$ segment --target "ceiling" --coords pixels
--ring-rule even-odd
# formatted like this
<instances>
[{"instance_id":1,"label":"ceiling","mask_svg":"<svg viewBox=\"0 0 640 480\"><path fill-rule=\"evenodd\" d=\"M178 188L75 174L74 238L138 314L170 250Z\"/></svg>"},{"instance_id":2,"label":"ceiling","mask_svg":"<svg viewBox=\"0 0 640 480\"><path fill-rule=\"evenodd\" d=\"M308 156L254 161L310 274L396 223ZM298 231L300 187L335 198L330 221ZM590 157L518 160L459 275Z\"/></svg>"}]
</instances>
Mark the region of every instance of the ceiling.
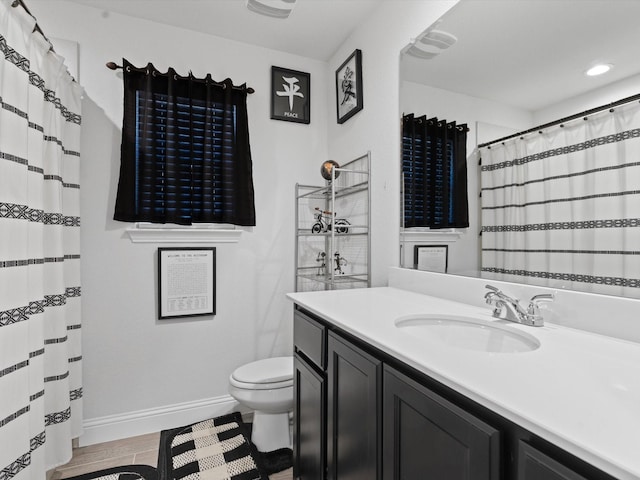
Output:
<instances>
[{"instance_id":1,"label":"ceiling","mask_svg":"<svg viewBox=\"0 0 640 480\"><path fill-rule=\"evenodd\" d=\"M640 0L463 0L445 14L435 28L456 35L458 42L432 60L423 60L404 55L401 64L402 78L436 87L535 111L560 101L640 73L637 48L640 43ZM583 72L597 62L614 63L614 68L608 73L599 77L586 77Z\"/></svg>"},{"instance_id":2,"label":"ceiling","mask_svg":"<svg viewBox=\"0 0 640 480\"><path fill-rule=\"evenodd\" d=\"M458 38L457 44L431 60L422 60L404 55L401 64L401 75L403 79L535 111L563 100L640 73L640 62L635 51L640 43L640 0L460 0L441 20L435 28L451 33ZM75 3L98 8L107 16L112 12L188 29L323 61L328 60L356 28L383 2L417 1L428 2L433 0L299 0L288 19L271 18L249 11L244 0L67 0ZM595 62L614 63L612 71L600 77L587 77L582 73ZM421 32L407 32L407 43L415 36Z\"/></svg>"},{"instance_id":3,"label":"ceiling","mask_svg":"<svg viewBox=\"0 0 640 480\"><path fill-rule=\"evenodd\" d=\"M328 60L356 27L383 1L399 1L397 0L298 0L288 19L271 18L249 11L246 7L246 0L68 0L76 3L97 8L109 12L117 13L192 30L267 48L286 52L324 61Z\"/></svg>"}]
</instances>

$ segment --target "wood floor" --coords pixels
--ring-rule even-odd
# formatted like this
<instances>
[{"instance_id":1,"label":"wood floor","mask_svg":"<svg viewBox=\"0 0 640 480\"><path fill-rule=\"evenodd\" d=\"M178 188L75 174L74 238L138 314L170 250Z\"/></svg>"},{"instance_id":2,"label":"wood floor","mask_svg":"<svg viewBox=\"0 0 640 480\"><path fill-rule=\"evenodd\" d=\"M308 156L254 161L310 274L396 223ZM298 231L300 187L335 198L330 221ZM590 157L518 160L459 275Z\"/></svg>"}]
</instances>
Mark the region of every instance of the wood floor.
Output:
<instances>
[{"instance_id":1,"label":"wood floor","mask_svg":"<svg viewBox=\"0 0 640 480\"><path fill-rule=\"evenodd\" d=\"M143 435L121 440L81 447L74 449L72 460L67 464L57 468L49 478L53 480L58 480L117 466L136 464L143 464L157 467L158 451L160 432L151 434ZM292 468L270 476L270 480L293 480Z\"/></svg>"}]
</instances>

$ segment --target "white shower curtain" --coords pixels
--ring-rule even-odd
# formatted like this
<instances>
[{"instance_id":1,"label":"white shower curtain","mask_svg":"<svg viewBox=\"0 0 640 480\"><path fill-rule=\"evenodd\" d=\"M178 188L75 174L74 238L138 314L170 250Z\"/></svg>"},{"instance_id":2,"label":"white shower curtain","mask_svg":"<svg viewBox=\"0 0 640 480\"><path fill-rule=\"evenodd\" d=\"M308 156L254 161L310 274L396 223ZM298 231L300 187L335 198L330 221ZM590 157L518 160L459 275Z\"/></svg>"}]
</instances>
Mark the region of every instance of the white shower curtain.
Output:
<instances>
[{"instance_id":1,"label":"white shower curtain","mask_svg":"<svg viewBox=\"0 0 640 480\"><path fill-rule=\"evenodd\" d=\"M42 35L34 32L35 20L20 7L12 8L10 0L0 0L0 100L0 460L0 480L44 479L46 470L67 462L71 456L71 440L81 433L82 403L80 335L80 219L79 215L80 115L81 88L69 75L61 58L49 49L49 45Z\"/></svg>"},{"instance_id":2,"label":"white shower curtain","mask_svg":"<svg viewBox=\"0 0 640 480\"><path fill-rule=\"evenodd\" d=\"M482 270L504 280L527 281L534 277L537 284L600 293L640 297L640 104L636 101L631 103L559 125L481 149L482 217Z\"/></svg>"}]
</instances>

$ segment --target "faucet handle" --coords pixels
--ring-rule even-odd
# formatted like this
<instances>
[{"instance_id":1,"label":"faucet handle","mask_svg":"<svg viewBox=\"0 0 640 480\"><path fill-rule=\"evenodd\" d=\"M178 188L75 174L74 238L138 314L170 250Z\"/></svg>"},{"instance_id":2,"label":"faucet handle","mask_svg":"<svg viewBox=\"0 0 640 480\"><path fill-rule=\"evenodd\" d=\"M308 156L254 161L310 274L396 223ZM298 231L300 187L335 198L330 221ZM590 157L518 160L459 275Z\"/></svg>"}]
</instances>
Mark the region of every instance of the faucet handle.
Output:
<instances>
[{"instance_id":1,"label":"faucet handle","mask_svg":"<svg viewBox=\"0 0 640 480\"><path fill-rule=\"evenodd\" d=\"M556 298L555 297L554 293L545 293L541 294L535 295L530 300L532 303L542 301L552 301Z\"/></svg>"},{"instance_id":2,"label":"faucet handle","mask_svg":"<svg viewBox=\"0 0 640 480\"><path fill-rule=\"evenodd\" d=\"M491 291L486 292L484 296L485 302L488 304L492 304L494 300L494 296L495 297L499 296L501 292L500 291L499 289L491 285L487 284L485 287Z\"/></svg>"},{"instance_id":3,"label":"faucet handle","mask_svg":"<svg viewBox=\"0 0 640 480\"><path fill-rule=\"evenodd\" d=\"M492 285L488 284L484 285L489 291L485 293L484 297L488 304L491 300L494 296L499 296L503 293L496 287Z\"/></svg>"},{"instance_id":4,"label":"faucet handle","mask_svg":"<svg viewBox=\"0 0 640 480\"><path fill-rule=\"evenodd\" d=\"M490 284L486 284L485 288L489 289L490 291L486 293L484 297L486 301L486 303L490 304L494 301L496 297L501 300L505 301L514 305L517 306L519 302L519 299L507 295L502 291L498 288Z\"/></svg>"},{"instance_id":5,"label":"faucet handle","mask_svg":"<svg viewBox=\"0 0 640 480\"><path fill-rule=\"evenodd\" d=\"M539 307L540 303L545 302L551 302L555 299L555 295L552 293L546 293L542 294L534 295L531 299L527 311L527 313L535 315L539 315Z\"/></svg>"}]
</instances>

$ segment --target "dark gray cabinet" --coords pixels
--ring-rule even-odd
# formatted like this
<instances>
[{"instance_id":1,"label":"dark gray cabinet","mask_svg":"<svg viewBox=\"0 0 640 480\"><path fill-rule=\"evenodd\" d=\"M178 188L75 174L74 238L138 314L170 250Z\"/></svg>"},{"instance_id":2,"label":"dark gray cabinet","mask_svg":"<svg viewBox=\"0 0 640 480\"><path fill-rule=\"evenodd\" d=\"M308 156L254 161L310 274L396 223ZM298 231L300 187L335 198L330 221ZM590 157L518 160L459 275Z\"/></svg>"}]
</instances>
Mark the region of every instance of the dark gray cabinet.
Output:
<instances>
[{"instance_id":1,"label":"dark gray cabinet","mask_svg":"<svg viewBox=\"0 0 640 480\"><path fill-rule=\"evenodd\" d=\"M327 374L327 416L328 420L327 437L327 479L332 480L375 480L379 478L381 456L379 428L381 361L370 355L330 331L328 335Z\"/></svg>"},{"instance_id":2,"label":"dark gray cabinet","mask_svg":"<svg viewBox=\"0 0 640 480\"><path fill-rule=\"evenodd\" d=\"M388 480L411 480L436 479L459 480L500 480L500 434L497 430L396 370L385 365L383 380L383 446L384 456L383 479Z\"/></svg>"},{"instance_id":3,"label":"dark gray cabinet","mask_svg":"<svg viewBox=\"0 0 640 480\"><path fill-rule=\"evenodd\" d=\"M609 475L402 362L300 308L296 308L294 322L295 378L294 427L294 478L307 480L616 480Z\"/></svg>"},{"instance_id":4,"label":"dark gray cabinet","mask_svg":"<svg viewBox=\"0 0 640 480\"><path fill-rule=\"evenodd\" d=\"M525 442L521 440L519 443L518 462L518 480L586 480L585 478L549 456Z\"/></svg>"}]
</instances>

